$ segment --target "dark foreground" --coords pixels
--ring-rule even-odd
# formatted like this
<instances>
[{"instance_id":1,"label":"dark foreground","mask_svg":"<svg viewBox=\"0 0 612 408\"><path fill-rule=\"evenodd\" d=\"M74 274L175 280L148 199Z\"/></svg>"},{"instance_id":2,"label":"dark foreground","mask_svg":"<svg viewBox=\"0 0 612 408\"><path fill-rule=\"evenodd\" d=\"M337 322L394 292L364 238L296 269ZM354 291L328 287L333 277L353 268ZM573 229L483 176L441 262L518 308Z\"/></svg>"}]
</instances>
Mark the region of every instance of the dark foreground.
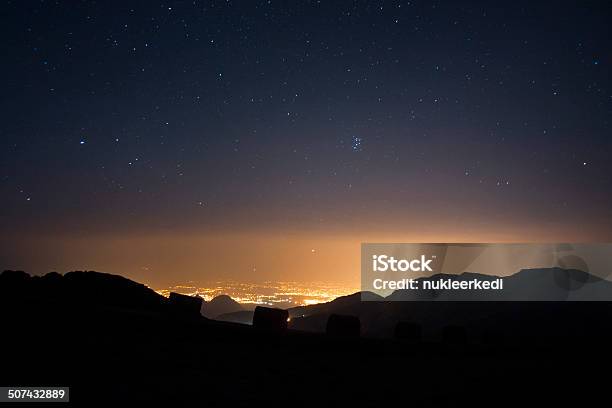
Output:
<instances>
[{"instance_id":1,"label":"dark foreground","mask_svg":"<svg viewBox=\"0 0 612 408\"><path fill-rule=\"evenodd\" d=\"M20 386L71 386L71 404L86 406L100 405L111 406L122 401L143 406L279 406L474 406L574 404L578 406L607 405L610 361L608 328L612 321L602 322L601 329L544 343L524 337L520 342L492 344L451 344L432 342L412 342L390 339L338 338L289 330L283 333L272 333L245 326L213 321L176 312L150 291L141 286L117 277L110 280L102 275L62 277L34 278L3 276L0 280L2 339L1 385Z\"/></svg>"}]
</instances>

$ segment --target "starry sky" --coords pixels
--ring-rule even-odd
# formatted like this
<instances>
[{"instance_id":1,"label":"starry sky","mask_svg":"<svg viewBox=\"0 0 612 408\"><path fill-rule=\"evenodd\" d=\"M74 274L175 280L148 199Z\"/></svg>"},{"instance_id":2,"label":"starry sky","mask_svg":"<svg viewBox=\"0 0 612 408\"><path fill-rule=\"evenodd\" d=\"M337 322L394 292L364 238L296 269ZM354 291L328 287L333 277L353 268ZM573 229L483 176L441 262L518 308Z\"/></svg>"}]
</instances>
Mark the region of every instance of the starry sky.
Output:
<instances>
[{"instance_id":1,"label":"starry sky","mask_svg":"<svg viewBox=\"0 0 612 408\"><path fill-rule=\"evenodd\" d=\"M126 275L154 286L188 280L223 279L330 279L353 282L358 280L360 241L420 242L587 242L612 240L612 118L611 32L612 7L609 2L459 1L126 1L116 2L8 1L2 5L3 77L0 165L0 193L4 201L0 219L0 267L40 273L52 270L93 269Z\"/></svg>"}]
</instances>

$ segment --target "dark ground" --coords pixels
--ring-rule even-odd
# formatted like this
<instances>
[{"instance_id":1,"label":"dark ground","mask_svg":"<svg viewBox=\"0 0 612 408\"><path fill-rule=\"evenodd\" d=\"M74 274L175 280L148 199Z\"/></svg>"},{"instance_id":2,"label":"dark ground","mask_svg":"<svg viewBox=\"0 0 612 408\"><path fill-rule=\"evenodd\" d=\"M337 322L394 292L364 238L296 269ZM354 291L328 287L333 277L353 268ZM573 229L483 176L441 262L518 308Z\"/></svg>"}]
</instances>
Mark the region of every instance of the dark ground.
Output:
<instances>
[{"instance_id":1,"label":"dark ground","mask_svg":"<svg viewBox=\"0 0 612 408\"><path fill-rule=\"evenodd\" d=\"M441 342L410 342L392 339L338 338L289 330L284 333L263 332L252 327L212 321L204 318L177 313L148 289L119 277L109 284L104 274L40 278L9 275L0 276L0 320L3 326L0 384L14 386L71 386L71 404L83 406L114 406L122 401L135 406L278 406L498 406L607 405L610 361L608 329L602 329L599 336L575 334L546 344L527 337L511 344L448 344Z\"/></svg>"}]
</instances>

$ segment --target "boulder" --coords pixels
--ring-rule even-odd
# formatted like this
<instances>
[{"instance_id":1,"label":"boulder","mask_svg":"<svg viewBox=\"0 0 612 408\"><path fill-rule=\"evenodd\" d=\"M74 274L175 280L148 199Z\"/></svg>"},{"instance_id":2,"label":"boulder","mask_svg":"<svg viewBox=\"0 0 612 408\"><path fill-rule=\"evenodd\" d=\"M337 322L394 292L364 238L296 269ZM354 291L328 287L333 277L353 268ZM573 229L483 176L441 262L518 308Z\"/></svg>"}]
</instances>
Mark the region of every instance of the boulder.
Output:
<instances>
[{"instance_id":1,"label":"boulder","mask_svg":"<svg viewBox=\"0 0 612 408\"><path fill-rule=\"evenodd\" d=\"M288 312L287 310L257 306L254 311L253 318L253 326L258 329L281 332L287 330L288 318Z\"/></svg>"},{"instance_id":2,"label":"boulder","mask_svg":"<svg viewBox=\"0 0 612 408\"><path fill-rule=\"evenodd\" d=\"M174 311L187 315L200 316L200 312L202 305L202 298L171 292L169 298L170 305Z\"/></svg>"}]
</instances>

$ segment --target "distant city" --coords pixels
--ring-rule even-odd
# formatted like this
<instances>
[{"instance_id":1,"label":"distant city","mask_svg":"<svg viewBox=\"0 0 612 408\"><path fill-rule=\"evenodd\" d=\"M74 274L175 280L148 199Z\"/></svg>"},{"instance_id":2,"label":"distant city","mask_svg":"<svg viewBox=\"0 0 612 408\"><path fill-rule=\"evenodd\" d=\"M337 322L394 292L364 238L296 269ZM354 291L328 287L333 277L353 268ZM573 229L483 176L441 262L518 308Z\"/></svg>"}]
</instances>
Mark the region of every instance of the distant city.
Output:
<instances>
[{"instance_id":1,"label":"distant city","mask_svg":"<svg viewBox=\"0 0 612 408\"><path fill-rule=\"evenodd\" d=\"M168 297L170 292L175 292L192 296L197 295L208 301L219 295L227 295L239 303L246 305L266 305L284 308L328 302L338 297L348 295L359 291L359 287L348 285L344 283L324 282L271 282L249 283L229 281L215 282L201 286L185 284L155 290L162 295Z\"/></svg>"}]
</instances>

